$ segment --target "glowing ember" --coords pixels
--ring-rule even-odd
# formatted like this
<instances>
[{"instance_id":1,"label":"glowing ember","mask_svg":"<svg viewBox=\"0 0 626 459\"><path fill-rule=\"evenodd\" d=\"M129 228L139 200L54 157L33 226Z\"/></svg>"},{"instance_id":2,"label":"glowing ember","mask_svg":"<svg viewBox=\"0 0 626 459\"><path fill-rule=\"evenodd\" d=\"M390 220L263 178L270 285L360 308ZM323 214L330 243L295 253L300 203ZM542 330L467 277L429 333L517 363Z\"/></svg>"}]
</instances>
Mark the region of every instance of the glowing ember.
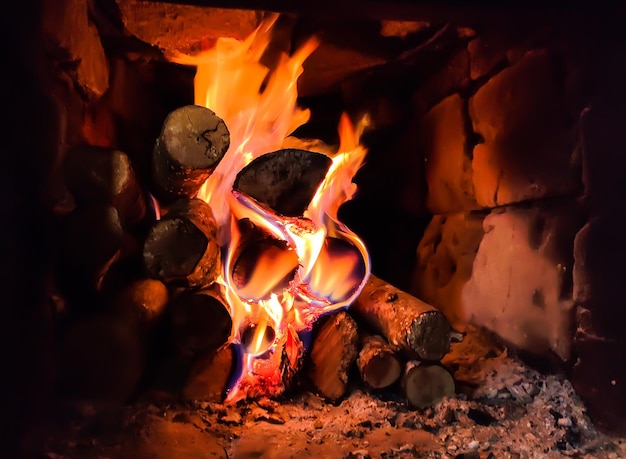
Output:
<instances>
[{"instance_id":1,"label":"glowing ember","mask_svg":"<svg viewBox=\"0 0 626 459\"><path fill-rule=\"evenodd\" d=\"M218 281L223 285L233 320L233 342L239 345L242 354L243 370L228 398L232 401L248 396L277 394L283 390L290 372L296 370L303 350L298 333L308 330L322 314L351 305L369 276L369 258L363 242L337 219L338 207L353 196L356 186L351 182L367 152L358 143L358 134L345 115L340 122L341 147L332 158L332 165L303 215L298 217L285 217L265 207L246 195L232 190L238 172L259 156L279 149L291 132L308 121L309 112L298 109L296 84L304 61L316 48L317 40L311 40L291 56L282 55L276 67L270 71L259 62L270 42L275 16L264 22L245 42L222 37L214 48L194 56L178 56L176 62L196 66L195 103L210 108L224 120L231 134L230 149L197 195L212 206L219 229L218 236L223 258L223 275ZM237 263L236 253L244 239L240 227L241 221L247 221L276 243L249 256L248 263ZM288 140L293 147L294 138Z\"/></svg>"}]
</instances>

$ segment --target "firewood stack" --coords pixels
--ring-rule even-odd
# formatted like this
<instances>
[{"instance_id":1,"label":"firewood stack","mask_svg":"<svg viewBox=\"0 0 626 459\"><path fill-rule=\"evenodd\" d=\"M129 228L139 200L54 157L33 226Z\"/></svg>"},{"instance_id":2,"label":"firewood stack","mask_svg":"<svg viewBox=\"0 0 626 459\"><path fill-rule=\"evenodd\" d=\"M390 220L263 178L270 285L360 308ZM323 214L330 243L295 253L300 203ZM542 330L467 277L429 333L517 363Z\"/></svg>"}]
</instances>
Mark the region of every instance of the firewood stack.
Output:
<instances>
[{"instance_id":1,"label":"firewood stack","mask_svg":"<svg viewBox=\"0 0 626 459\"><path fill-rule=\"evenodd\" d=\"M96 147L80 147L68 152L64 165L67 186L77 207L61 221L60 255L59 286L71 305L64 313L59 359L62 388L86 397L122 400L148 392L190 400L223 401L238 366L239 355L233 342L233 316L222 286L215 283L222 272L221 251L217 241L217 224L210 205L194 196L221 161L230 145L229 130L213 111L199 106L184 106L168 115L153 149L149 184L140 185L130 159L121 151ZM270 396L298 385L306 377L326 399L338 402L347 392L352 374L356 374L371 391L399 387L412 407L425 408L454 393L454 380L439 362L449 349L452 331L443 313L372 275L351 308L326 315L313 328L314 341L306 350L295 333L285 335L280 343L278 381ZM285 149L260 156L238 173L233 189L279 215L299 220L332 165L329 156L297 149ZM282 290L293 278L300 260L280 241L244 219L239 222L241 236L231 274L237 290L257 299ZM266 285L253 274L258 258L281 259L281 269L275 272L275 285ZM269 326L261 340L253 333L258 322L239 324L242 338L255 337L247 345L262 350L274 341L275 331ZM159 208L150 208L147 190L158 199ZM263 395L263 386L245 391L250 395Z\"/></svg>"}]
</instances>

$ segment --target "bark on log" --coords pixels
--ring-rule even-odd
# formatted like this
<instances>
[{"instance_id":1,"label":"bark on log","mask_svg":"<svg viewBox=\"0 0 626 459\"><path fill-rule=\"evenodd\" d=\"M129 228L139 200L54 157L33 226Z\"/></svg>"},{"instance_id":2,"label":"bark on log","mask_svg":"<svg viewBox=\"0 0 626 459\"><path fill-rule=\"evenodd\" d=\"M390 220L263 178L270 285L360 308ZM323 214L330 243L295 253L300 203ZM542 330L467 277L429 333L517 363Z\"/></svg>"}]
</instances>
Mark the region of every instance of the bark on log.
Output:
<instances>
[{"instance_id":1,"label":"bark on log","mask_svg":"<svg viewBox=\"0 0 626 459\"><path fill-rule=\"evenodd\" d=\"M236 355L232 344L227 344L216 350L203 355L195 361L185 384L182 390L182 396L184 400L190 400L214 402L223 402L225 398L229 382L232 376Z\"/></svg>"},{"instance_id":2,"label":"bark on log","mask_svg":"<svg viewBox=\"0 0 626 459\"><path fill-rule=\"evenodd\" d=\"M175 203L165 216L154 224L150 230L144 245L143 251L144 263L150 276L159 279L168 284L197 288L206 287L213 283L219 274L221 269L220 250L216 240L216 223L210 207L204 201L197 199L182 199Z\"/></svg>"},{"instance_id":3,"label":"bark on log","mask_svg":"<svg viewBox=\"0 0 626 459\"><path fill-rule=\"evenodd\" d=\"M295 217L300 216L304 213L320 184L324 179L333 161L328 156L318 153L295 149L283 149L274 152L265 154L255 159L238 173L233 186L234 190L241 192L253 198L281 215Z\"/></svg>"},{"instance_id":4,"label":"bark on log","mask_svg":"<svg viewBox=\"0 0 626 459\"><path fill-rule=\"evenodd\" d=\"M188 105L175 110L166 117L161 133L155 144L152 161L152 172L155 195L164 202L171 202L181 197L191 197L195 195L201 186L205 182L224 156L230 145L230 134L223 120L212 111L204 107L193 105Z\"/></svg>"},{"instance_id":5,"label":"bark on log","mask_svg":"<svg viewBox=\"0 0 626 459\"><path fill-rule=\"evenodd\" d=\"M438 361L449 351L451 336L451 327L448 320L440 311L405 292L372 275L363 290L350 309L351 313L361 319L377 332L382 334L392 346L398 349L404 349L411 355L421 360Z\"/></svg>"},{"instance_id":6,"label":"bark on log","mask_svg":"<svg viewBox=\"0 0 626 459\"><path fill-rule=\"evenodd\" d=\"M68 151L64 161L64 172L66 185L79 205L89 205L94 202L102 202L111 204L115 207L126 224L132 226L140 222L146 217L147 211L145 197L137 180L129 158L126 154L118 150L94 146L81 146Z\"/></svg>"},{"instance_id":7,"label":"bark on log","mask_svg":"<svg viewBox=\"0 0 626 459\"><path fill-rule=\"evenodd\" d=\"M358 368L363 381L369 386L374 389L382 389L390 386L398 380L402 372L402 365L400 359L392 348L383 337L376 335L364 335L361 340L361 349L357 361Z\"/></svg>"},{"instance_id":8,"label":"bark on log","mask_svg":"<svg viewBox=\"0 0 626 459\"><path fill-rule=\"evenodd\" d=\"M232 332L232 321L228 305L217 289L207 289L196 292L182 292L173 298L171 304L171 319L172 333L175 346L180 352L193 354L213 352L228 341Z\"/></svg>"},{"instance_id":9,"label":"bark on log","mask_svg":"<svg viewBox=\"0 0 626 459\"><path fill-rule=\"evenodd\" d=\"M449 397L455 395L455 384L452 376L449 371L439 364L428 364L415 361L411 361L407 363L401 384L404 394L408 402L412 407L420 409L426 408L437 404L445 397Z\"/></svg>"},{"instance_id":10,"label":"bark on log","mask_svg":"<svg viewBox=\"0 0 626 459\"><path fill-rule=\"evenodd\" d=\"M338 401L345 393L347 388L349 371L357 356L358 348L358 333L356 323L344 310L327 319L321 326L313 344L310 356L311 364L309 368L308 375L312 382L322 395L332 401Z\"/></svg>"}]
</instances>

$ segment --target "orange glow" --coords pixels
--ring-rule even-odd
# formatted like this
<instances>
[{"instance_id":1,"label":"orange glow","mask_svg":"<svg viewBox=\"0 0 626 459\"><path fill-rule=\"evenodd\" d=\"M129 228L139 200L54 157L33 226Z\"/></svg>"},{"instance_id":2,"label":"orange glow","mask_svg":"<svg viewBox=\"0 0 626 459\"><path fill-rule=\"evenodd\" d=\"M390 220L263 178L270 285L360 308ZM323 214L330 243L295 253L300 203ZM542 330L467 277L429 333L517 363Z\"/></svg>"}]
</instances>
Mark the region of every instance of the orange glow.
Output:
<instances>
[{"instance_id":1,"label":"orange glow","mask_svg":"<svg viewBox=\"0 0 626 459\"><path fill-rule=\"evenodd\" d=\"M301 217L285 217L263 206L249 197L232 189L238 172L260 155L280 149L285 142L297 145L299 141L289 136L295 129L308 121L309 112L297 107L297 80L302 72L302 64L318 45L317 39L311 39L292 55L282 54L275 68L269 70L259 62L271 41L272 28L277 16L272 16L244 41L227 38L219 39L214 48L193 56L177 56L176 62L198 67L194 84L196 104L206 106L223 118L231 134L230 149L197 195L211 206L218 224L218 240L222 248L223 272L219 280L233 316L233 342L242 346L244 373L228 396L231 401L251 395L272 395L281 383L280 371L286 355L290 362L300 356L298 332L308 330L322 314L349 306L359 293L369 275L369 257L362 241L338 220L337 213L342 204L353 197L357 186L351 181L365 158L366 149L359 145L360 132L368 123L366 116L354 128L347 115L342 116L339 127L341 142L339 149L332 157L332 165ZM245 218L269 240L278 242L255 252L240 248L247 243L237 223Z\"/></svg>"}]
</instances>

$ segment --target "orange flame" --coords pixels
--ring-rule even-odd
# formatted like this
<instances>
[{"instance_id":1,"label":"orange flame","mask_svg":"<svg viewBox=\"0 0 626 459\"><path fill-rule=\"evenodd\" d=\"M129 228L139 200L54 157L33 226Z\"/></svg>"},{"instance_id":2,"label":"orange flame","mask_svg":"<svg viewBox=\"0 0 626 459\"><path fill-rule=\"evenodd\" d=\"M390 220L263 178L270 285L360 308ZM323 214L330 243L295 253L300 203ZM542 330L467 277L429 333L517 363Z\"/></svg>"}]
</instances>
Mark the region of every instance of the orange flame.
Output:
<instances>
[{"instance_id":1,"label":"orange flame","mask_svg":"<svg viewBox=\"0 0 626 459\"><path fill-rule=\"evenodd\" d=\"M244 41L227 38L219 39L214 48L193 56L177 56L175 62L198 67L194 82L195 103L212 109L224 120L231 134L231 146L219 165L197 195L210 204L218 224L218 239L224 256L223 271L220 279L233 319L233 341L243 347L245 368L243 379L266 378L276 374L281 357L277 350L272 357L260 359L259 355L270 353L278 346L291 346L298 331L309 329L321 314L350 305L362 288L369 274L369 257L362 241L338 220L337 215L340 206L354 195L357 186L351 181L365 158L366 149L359 145L360 132L368 124L366 117L354 128L346 115L342 116L339 128L341 145L324 180L319 187L302 217L284 217L264 207L249 197L232 189L237 173L253 160L263 154L279 149L290 133L309 120L309 111L297 108L297 80L303 70L303 62L317 48L318 40L311 39L292 55L282 54L276 67L271 70L260 64L260 59L270 43L276 16L272 16ZM233 276L236 250L243 238L237 223L245 218L270 237L283 242L287 250L280 252L269 252L259 257L242 285L237 286ZM228 397L233 400L246 395L239 393L240 383ZM279 283L291 273L293 277L286 286ZM294 353L287 349L287 354L294 358Z\"/></svg>"}]
</instances>

